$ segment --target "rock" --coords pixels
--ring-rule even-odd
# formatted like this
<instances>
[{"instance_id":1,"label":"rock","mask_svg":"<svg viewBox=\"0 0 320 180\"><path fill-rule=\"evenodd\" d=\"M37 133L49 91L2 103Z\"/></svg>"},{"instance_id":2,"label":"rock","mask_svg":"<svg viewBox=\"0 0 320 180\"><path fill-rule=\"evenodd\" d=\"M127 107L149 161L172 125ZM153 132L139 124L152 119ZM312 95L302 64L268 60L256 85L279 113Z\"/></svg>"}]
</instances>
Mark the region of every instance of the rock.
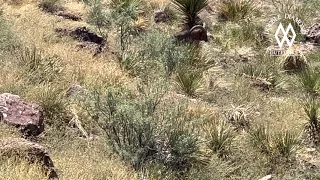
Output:
<instances>
[{"instance_id":1,"label":"rock","mask_svg":"<svg viewBox=\"0 0 320 180\"><path fill-rule=\"evenodd\" d=\"M170 19L169 15L165 12L160 10L158 11L156 11L154 15L154 20L156 23L165 22L169 21Z\"/></svg>"},{"instance_id":2,"label":"rock","mask_svg":"<svg viewBox=\"0 0 320 180\"><path fill-rule=\"evenodd\" d=\"M286 56L284 60L283 67L284 70L289 73L296 73L303 72L306 68L307 70L308 66L307 62L304 58L303 56L293 55L288 55L290 56Z\"/></svg>"},{"instance_id":3,"label":"rock","mask_svg":"<svg viewBox=\"0 0 320 180\"><path fill-rule=\"evenodd\" d=\"M315 43L320 45L320 23L317 23L313 25L309 28L308 29L306 35L306 40L310 42Z\"/></svg>"},{"instance_id":4,"label":"rock","mask_svg":"<svg viewBox=\"0 0 320 180\"><path fill-rule=\"evenodd\" d=\"M78 27L74 29L73 30L60 28L55 29L56 32L63 36L69 36L73 37L73 38L83 42L90 42L95 43L100 45L104 45L105 44L105 40L100 36L92 32L86 27Z\"/></svg>"},{"instance_id":5,"label":"rock","mask_svg":"<svg viewBox=\"0 0 320 180\"><path fill-rule=\"evenodd\" d=\"M104 51L105 49L105 39L100 36L90 31L88 28L84 27L78 27L74 29L73 30L60 28L55 29L56 33L57 33L61 36L70 36L75 39L79 41L81 41L82 44L81 44L76 47L93 49L95 52L94 56Z\"/></svg>"},{"instance_id":6,"label":"rock","mask_svg":"<svg viewBox=\"0 0 320 180\"><path fill-rule=\"evenodd\" d=\"M0 157L3 158L9 158L13 156L11 155L16 155L19 157L24 158L30 163L39 163L47 174L49 178L58 178L58 176L53 163L48 153L44 147L36 143L31 142L22 138L9 138L5 139L0 139Z\"/></svg>"},{"instance_id":7,"label":"rock","mask_svg":"<svg viewBox=\"0 0 320 180\"><path fill-rule=\"evenodd\" d=\"M70 32L70 36L71 36L81 41L87 42L91 42L102 45L103 43L104 45L105 41L103 38L92 32L86 27L78 27L74 30Z\"/></svg>"},{"instance_id":8,"label":"rock","mask_svg":"<svg viewBox=\"0 0 320 180\"><path fill-rule=\"evenodd\" d=\"M246 63L249 62L250 58L249 56L241 55L238 56L240 57L235 60L237 62L242 62Z\"/></svg>"},{"instance_id":9,"label":"rock","mask_svg":"<svg viewBox=\"0 0 320 180\"><path fill-rule=\"evenodd\" d=\"M80 93L84 91L84 88L82 86L78 85L72 85L67 91L66 96L69 97L70 97L76 94Z\"/></svg>"},{"instance_id":10,"label":"rock","mask_svg":"<svg viewBox=\"0 0 320 180\"><path fill-rule=\"evenodd\" d=\"M19 96L10 94L8 93L3 93L5 94L0 94L0 111L1 117L0 121L2 121L9 124L14 125L21 128L22 133L27 136L32 136L30 135L36 136L40 134L40 133L44 131L44 121L43 112L42 108L38 105L25 102L25 101L21 100Z\"/></svg>"},{"instance_id":11,"label":"rock","mask_svg":"<svg viewBox=\"0 0 320 180\"><path fill-rule=\"evenodd\" d=\"M268 175L264 177L258 180L271 180L272 179L272 175Z\"/></svg>"}]
</instances>

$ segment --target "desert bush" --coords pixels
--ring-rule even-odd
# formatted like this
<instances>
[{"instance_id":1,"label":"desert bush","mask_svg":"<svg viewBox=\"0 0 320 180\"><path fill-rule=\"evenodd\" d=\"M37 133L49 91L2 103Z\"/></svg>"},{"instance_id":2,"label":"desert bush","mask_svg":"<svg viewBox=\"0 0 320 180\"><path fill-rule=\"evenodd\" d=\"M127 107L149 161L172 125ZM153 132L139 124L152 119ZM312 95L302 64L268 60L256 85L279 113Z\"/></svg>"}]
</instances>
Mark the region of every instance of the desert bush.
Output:
<instances>
[{"instance_id":1,"label":"desert bush","mask_svg":"<svg viewBox=\"0 0 320 180\"><path fill-rule=\"evenodd\" d=\"M175 78L175 83L179 91L181 91L187 95L193 97L196 95L196 91L201 87L202 73L201 71L185 70L179 70Z\"/></svg>"},{"instance_id":2,"label":"desert bush","mask_svg":"<svg viewBox=\"0 0 320 180\"><path fill-rule=\"evenodd\" d=\"M171 2L175 5L176 9L182 13L184 17L183 22L189 29L196 25L200 23L200 19L198 16L201 11L208 5L208 1L206 0L174 0Z\"/></svg>"},{"instance_id":3,"label":"desert bush","mask_svg":"<svg viewBox=\"0 0 320 180\"><path fill-rule=\"evenodd\" d=\"M212 150L213 152L218 154L220 158L221 157L227 156L229 154L231 150L230 149L235 136L233 132L233 130L231 126L227 124L224 120L213 120L215 121L210 121L205 124L203 128L207 142L207 144L208 148Z\"/></svg>"},{"instance_id":4,"label":"desert bush","mask_svg":"<svg viewBox=\"0 0 320 180\"><path fill-rule=\"evenodd\" d=\"M19 58L18 63L23 67L25 72L24 77L25 75L26 80L32 84L37 84L48 83L52 82L60 76L63 70L61 66L61 61L59 57L54 55L55 56L47 56L43 55L42 51L36 48L24 48L17 57Z\"/></svg>"},{"instance_id":5,"label":"desert bush","mask_svg":"<svg viewBox=\"0 0 320 180\"><path fill-rule=\"evenodd\" d=\"M142 168L151 163L160 163L170 170L182 172L187 171L194 164L199 162L197 157L199 149L198 145L200 141L190 126L191 120L186 114L184 105L179 105L177 109L161 108L159 105L161 98L160 94L150 94L145 91L141 91L141 93L138 97L134 97L130 91L122 88L110 88L104 93L100 92L96 92L89 98L91 99L85 107L99 126L103 129L107 136L107 139L115 153L119 155L121 159L133 166L137 170Z\"/></svg>"},{"instance_id":6,"label":"desert bush","mask_svg":"<svg viewBox=\"0 0 320 180\"><path fill-rule=\"evenodd\" d=\"M185 112L179 112L181 107L176 108L178 109L170 110L165 110L169 112L164 112L167 114L164 119L167 123L166 129L164 131L166 142L163 143L165 144L164 148L164 152L168 152L165 157L164 163L169 169L171 171L183 172L188 171L193 167L195 167L206 164L206 158L204 154L200 151L201 143L202 143L200 137L197 135L195 126L193 125L192 118L186 115L180 114Z\"/></svg>"},{"instance_id":7,"label":"desert bush","mask_svg":"<svg viewBox=\"0 0 320 180\"><path fill-rule=\"evenodd\" d=\"M230 160L223 159L218 156L220 155L213 155L210 159L210 161L208 165L204 168L199 169L195 169L195 170L191 172L189 177L192 179L199 180L221 179L231 179L232 175L236 172L238 168L236 163L235 163Z\"/></svg>"},{"instance_id":8,"label":"desert bush","mask_svg":"<svg viewBox=\"0 0 320 180\"><path fill-rule=\"evenodd\" d=\"M46 12L53 13L60 11L63 11L64 9L60 3L61 3L60 0L42 0L38 6L44 11Z\"/></svg>"},{"instance_id":9,"label":"desert bush","mask_svg":"<svg viewBox=\"0 0 320 180\"><path fill-rule=\"evenodd\" d=\"M121 62L122 66L127 70L133 74L141 78L152 77L156 78L161 77L169 78L173 74L179 70L188 68L195 69L200 69L204 67L197 67L199 66L203 66L204 58L199 57L198 49L192 45L188 45L176 46L172 38L168 33L157 30L152 30L151 32L142 35L132 40L132 44L126 52Z\"/></svg>"},{"instance_id":10,"label":"desert bush","mask_svg":"<svg viewBox=\"0 0 320 180\"><path fill-rule=\"evenodd\" d=\"M253 15L257 8L257 3L252 0L222 0L220 3L219 9L220 17L224 20L232 21L236 21L244 19Z\"/></svg>"}]
</instances>

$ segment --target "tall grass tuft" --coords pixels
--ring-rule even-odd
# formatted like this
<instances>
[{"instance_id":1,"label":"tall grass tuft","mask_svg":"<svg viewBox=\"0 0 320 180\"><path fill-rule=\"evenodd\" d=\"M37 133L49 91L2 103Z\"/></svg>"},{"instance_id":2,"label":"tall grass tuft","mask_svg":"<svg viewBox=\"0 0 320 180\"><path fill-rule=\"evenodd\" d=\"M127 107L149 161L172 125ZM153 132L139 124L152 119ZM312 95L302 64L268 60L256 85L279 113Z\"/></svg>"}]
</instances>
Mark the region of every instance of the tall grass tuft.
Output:
<instances>
[{"instance_id":1,"label":"tall grass tuft","mask_svg":"<svg viewBox=\"0 0 320 180\"><path fill-rule=\"evenodd\" d=\"M295 154L297 150L299 150L301 147L302 141L299 136L300 135L297 135L293 132L287 130L285 131L279 132L275 134L274 141L274 145L277 150L277 152L282 156L280 157L284 157L287 159Z\"/></svg>"},{"instance_id":2,"label":"tall grass tuft","mask_svg":"<svg viewBox=\"0 0 320 180\"><path fill-rule=\"evenodd\" d=\"M18 57L19 57L19 64L24 67L25 73L27 79L26 80L32 84L41 84L50 83L57 79L62 73L63 69L61 65L61 59L57 56L45 56L42 51L37 49L38 48L24 48L20 53Z\"/></svg>"},{"instance_id":3,"label":"tall grass tuft","mask_svg":"<svg viewBox=\"0 0 320 180\"><path fill-rule=\"evenodd\" d=\"M213 120L215 121L210 121L204 125L203 129L204 131L206 136L207 144L208 148L212 150L213 152L218 154L220 158L226 156L230 153L230 149L235 136L232 127L222 120Z\"/></svg>"},{"instance_id":4,"label":"tall grass tuft","mask_svg":"<svg viewBox=\"0 0 320 180\"><path fill-rule=\"evenodd\" d=\"M308 123L306 127L312 141L316 144L318 144L320 141L320 137L319 116L319 109L320 105L317 101L316 99L312 98L307 98L303 104L303 106L304 110L308 118Z\"/></svg>"},{"instance_id":5,"label":"tall grass tuft","mask_svg":"<svg viewBox=\"0 0 320 180\"><path fill-rule=\"evenodd\" d=\"M257 5L255 1L253 0L222 0L220 5L219 8L220 17L224 20L231 21L236 21L244 19L253 15L253 14L257 9Z\"/></svg>"},{"instance_id":6,"label":"tall grass tuft","mask_svg":"<svg viewBox=\"0 0 320 180\"><path fill-rule=\"evenodd\" d=\"M320 73L313 70L306 70L302 72L298 75L298 81L300 86L304 91L306 93L313 96L318 94L319 88L320 77Z\"/></svg>"}]
</instances>

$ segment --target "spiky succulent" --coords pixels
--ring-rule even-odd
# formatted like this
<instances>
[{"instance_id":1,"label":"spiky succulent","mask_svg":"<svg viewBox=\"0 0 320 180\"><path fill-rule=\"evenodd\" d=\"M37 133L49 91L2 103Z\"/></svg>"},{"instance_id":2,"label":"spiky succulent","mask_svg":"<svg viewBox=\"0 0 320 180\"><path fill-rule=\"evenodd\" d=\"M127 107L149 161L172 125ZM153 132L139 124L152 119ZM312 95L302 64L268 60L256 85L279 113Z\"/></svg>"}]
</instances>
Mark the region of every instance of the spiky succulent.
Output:
<instances>
[{"instance_id":1,"label":"spiky succulent","mask_svg":"<svg viewBox=\"0 0 320 180\"><path fill-rule=\"evenodd\" d=\"M201 11L208 5L208 0L172 0L172 3L175 5L176 9L182 13L184 17L184 23L188 26L186 27L191 28L199 23L200 19L198 16Z\"/></svg>"}]
</instances>

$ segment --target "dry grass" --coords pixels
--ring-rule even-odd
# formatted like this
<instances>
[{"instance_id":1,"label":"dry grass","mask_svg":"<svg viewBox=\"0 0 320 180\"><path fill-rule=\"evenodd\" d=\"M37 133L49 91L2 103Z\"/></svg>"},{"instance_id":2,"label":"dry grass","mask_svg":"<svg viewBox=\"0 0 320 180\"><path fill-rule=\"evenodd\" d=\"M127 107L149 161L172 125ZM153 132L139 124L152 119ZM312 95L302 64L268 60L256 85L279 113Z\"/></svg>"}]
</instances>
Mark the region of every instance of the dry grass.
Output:
<instances>
[{"instance_id":1,"label":"dry grass","mask_svg":"<svg viewBox=\"0 0 320 180\"><path fill-rule=\"evenodd\" d=\"M189 101L189 113L198 119L207 119L211 120L219 118L224 119L224 112L233 112L232 116L236 116L239 111L228 111L232 107L246 107L241 109L247 114L246 119L250 125L268 124L273 133L289 130L297 134L301 134L307 120L300 103L300 95L294 84L295 77L279 73L282 78L289 84L287 92L279 92L275 90L268 92L262 92L257 88L251 86L247 78L236 75L242 62L235 61L239 55L253 55L249 60L255 63L259 59L257 49L265 48L256 45L254 41L246 41L252 37L242 32L244 25L232 22L227 22L208 27L214 38L202 46L202 51L215 67L205 71L200 91L194 98L175 93L173 78L168 79L170 90L165 94L163 102L173 107L181 100ZM121 68L116 57L109 52L104 53L94 58L91 50L76 49L77 42L67 37L61 38L57 37L54 31L55 28L72 28L82 26L86 26L94 30L94 27L89 26L85 21L77 22L67 20L42 12L37 6L38 0L21 0L1 5L5 17L11 24L12 30L24 46L30 47L35 46L44 51L46 55L57 55L61 60L64 74L57 80L47 85L27 84L22 77L27 76L21 72L21 67L8 63L0 72L0 92L12 92L31 102L40 102L46 99L45 92L60 89L62 94L73 84L80 84L90 90L103 89L110 86L120 85L137 92L136 85L142 81L137 77L133 77ZM47 127L46 132L39 137L39 142L48 148L61 179L77 179L81 180L98 179L138 179L138 173L114 155L101 132L97 133L99 137L90 141L77 137L77 130L68 126L64 137L53 127ZM209 178L218 177L222 179L227 177L237 179L249 178L257 179L265 175L272 170L280 177L289 177L295 173L304 177L295 168L305 168L305 164L300 161L290 167L285 167L281 171L282 165L270 165L269 157L259 153L247 143L248 133L244 131L236 131L236 137L230 148L232 152L230 158L235 165L221 159L210 163L209 170L205 173ZM13 180L24 179L46 179L37 165L29 165L23 162L16 162L8 161L0 163L0 180L5 179ZM61 2L68 11L81 15L85 20L87 10L83 3L75 0ZM16 129L8 125L0 124L0 138L15 137L21 136ZM307 151L308 145L303 145L303 151L299 151L296 156L298 160L304 159L318 166L320 161ZM97 130L90 129L93 122L79 109L79 119L84 125L86 130L94 134ZM170 4L169 0L152 0L147 2L153 10L162 9ZM154 27L171 34L179 30L178 25L162 24ZM116 28L111 28L109 37L110 51L116 49ZM148 19L153 16L152 12L144 12L143 17L147 22L141 23L149 29L155 24ZM262 22L267 21L268 12L262 12L262 20L253 19L252 21L258 25L263 26ZM16 57L5 54L5 59L9 62L14 62ZM210 168L221 172L221 176L209 172ZM197 171L194 175L197 179L202 171ZM212 0L209 4L219 4ZM58 119L62 122L69 119ZM235 173L230 176L229 171ZM267 3L261 5L267 7Z\"/></svg>"}]
</instances>

